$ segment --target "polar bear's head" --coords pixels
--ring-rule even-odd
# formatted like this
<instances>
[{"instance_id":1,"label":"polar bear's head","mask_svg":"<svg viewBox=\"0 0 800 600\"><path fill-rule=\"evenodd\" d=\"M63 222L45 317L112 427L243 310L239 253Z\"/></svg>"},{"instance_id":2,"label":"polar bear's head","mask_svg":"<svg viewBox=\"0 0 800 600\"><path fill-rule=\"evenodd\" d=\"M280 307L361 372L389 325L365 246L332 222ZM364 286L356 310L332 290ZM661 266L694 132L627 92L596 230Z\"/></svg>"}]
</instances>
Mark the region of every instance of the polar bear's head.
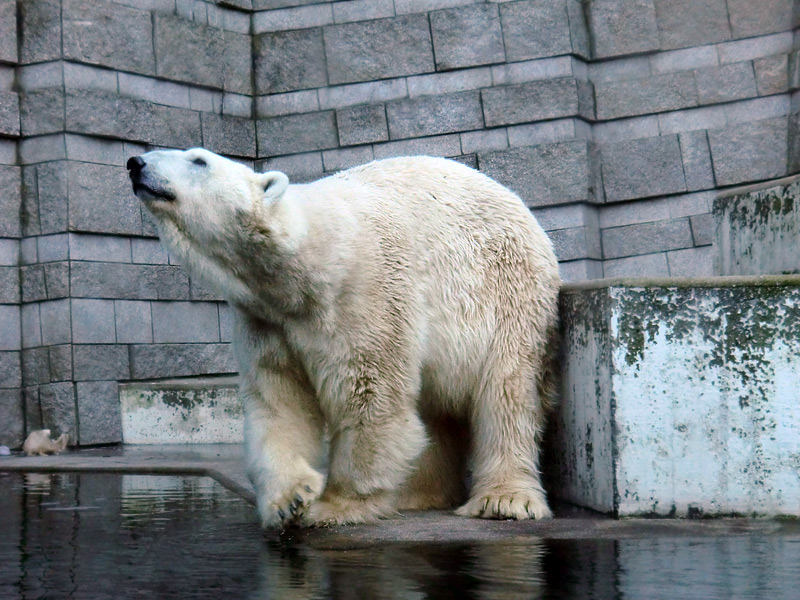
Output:
<instances>
[{"instance_id":1,"label":"polar bear's head","mask_svg":"<svg viewBox=\"0 0 800 600\"><path fill-rule=\"evenodd\" d=\"M203 149L191 149L185 151L173 150L152 152L130 158L127 165L134 192L145 204L157 221L162 233L178 234L197 244L213 243L223 237L228 239L233 229L238 230L267 204L280 198L288 188L288 179L285 174L278 172L257 173L245 166Z\"/></svg>"}]
</instances>

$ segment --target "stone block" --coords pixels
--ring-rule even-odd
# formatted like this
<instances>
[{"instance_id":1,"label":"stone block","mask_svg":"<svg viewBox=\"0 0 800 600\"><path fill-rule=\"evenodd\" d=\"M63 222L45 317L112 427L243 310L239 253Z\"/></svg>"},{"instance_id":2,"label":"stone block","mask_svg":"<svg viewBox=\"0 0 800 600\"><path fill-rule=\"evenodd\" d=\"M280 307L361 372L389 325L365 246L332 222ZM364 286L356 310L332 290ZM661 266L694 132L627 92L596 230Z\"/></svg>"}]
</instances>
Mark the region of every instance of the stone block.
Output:
<instances>
[{"instance_id":1,"label":"stone block","mask_svg":"<svg viewBox=\"0 0 800 600\"><path fill-rule=\"evenodd\" d=\"M430 20L435 62L437 70L446 70L495 63L505 62L504 46L499 13L497 5L487 4L485 5L474 5L446 10L437 11L430 14Z\"/></svg>"},{"instance_id":2,"label":"stone block","mask_svg":"<svg viewBox=\"0 0 800 600\"><path fill-rule=\"evenodd\" d=\"M549 232L554 230L588 226L598 229L598 214L596 208L585 204L568 204L570 205L536 208L531 211L544 230Z\"/></svg>"},{"instance_id":3,"label":"stone block","mask_svg":"<svg viewBox=\"0 0 800 600\"><path fill-rule=\"evenodd\" d=\"M22 377L25 385L36 385L50 383L49 351L45 346L39 348L30 348L22 351L21 356Z\"/></svg>"},{"instance_id":4,"label":"stone block","mask_svg":"<svg viewBox=\"0 0 800 600\"><path fill-rule=\"evenodd\" d=\"M118 90L118 73L115 71L111 71L87 65L64 62L62 65L64 84L67 89L76 89L101 90L116 93Z\"/></svg>"},{"instance_id":5,"label":"stone block","mask_svg":"<svg viewBox=\"0 0 800 600\"><path fill-rule=\"evenodd\" d=\"M709 106L661 114L657 116L661 135L668 135L677 133L724 127L726 125L729 106Z\"/></svg>"},{"instance_id":6,"label":"stone block","mask_svg":"<svg viewBox=\"0 0 800 600\"><path fill-rule=\"evenodd\" d=\"M22 392L18 389L0 389L0 444L13 448L17 448L21 446L24 440L24 413L22 397Z\"/></svg>"},{"instance_id":7,"label":"stone block","mask_svg":"<svg viewBox=\"0 0 800 600\"><path fill-rule=\"evenodd\" d=\"M599 231L594 227L575 227L573 228L561 229L547 232L559 261L568 261L580 259L602 259Z\"/></svg>"},{"instance_id":8,"label":"stone block","mask_svg":"<svg viewBox=\"0 0 800 600\"><path fill-rule=\"evenodd\" d=\"M686 186L680 147L676 135L633 140L628 142L600 145L603 182L606 200L610 202L685 192Z\"/></svg>"},{"instance_id":9,"label":"stone block","mask_svg":"<svg viewBox=\"0 0 800 600\"><path fill-rule=\"evenodd\" d=\"M256 157L255 123L249 118L235 117L210 113L201 113L201 121L204 147L214 152L224 155L246 157Z\"/></svg>"},{"instance_id":10,"label":"stone block","mask_svg":"<svg viewBox=\"0 0 800 600\"><path fill-rule=\"evenodd\" d=\"M673 251L666 253L670 277L695 278L713 277L713 250L711 246L699 247Z\"/></svg>"},{"instance_id":11,"label":"stone block","mask_svg":"<svg viewBox=\"0 0 800 600\"><path fill-rule=\"evenodd\" d=\"M23 396L23 406L26 428L26 435L32 431L43 428L41 411L39 399L39 386L30 386L22 388Z\"/></svg>"},{"instance_id":12,"label":"stone block","mask_svg":"<svg viewBox=\"0 0 800 600\"><path fill-rule=\"evenodd\" d=\"M574 77L573 60L567 56L548 58L491 66L492 79L494 86L512 85L545 79L552 79L562 77Z\"/></svg>"},{"instance_id":13,"label":"stone block","mask_svg":"<svg viewBox=\"0 0 800 600\"><path fill-rule=\"evenodd\" d=\"M297 153L332 148L338 146L338 140L334 111L324 111L322 112L287 116L261 120L256 122L259 156L268 156Z\"/></svg>"},{"instance_id":14,"label":"stone block","mask_svg":"<svg viewBox=\"0 0 800 600\"><path fill-rule=\"evenodd\" d=\"M61 233L68 229L68 184L67 163L63 161L56 161L36 166L36 181L38 193L39 222L42 234Z\"/></svg>"},{"instance_id":15,"label":"stone block","mask_svg":"<svg viewBox=\"0 0 800 600\"><path fill-rule=\"evenodd\" d=\"M389 79L391 80L376 81L331 87L321 88L317 90L319 101L319 107L324 110L334 108L340 108L359 104L383 102L407 97L408 93L405 79Z\"/></svg>"},{"instance_id":16,"label":"stone block","mask_svg":"<svg viewBox=\"0 0 800 600\"><path fill-rule=\"evenodd\" d=\"M654 0L661 49L665 50L707 45L731 39L731 33L726 0L706 0L699 2L692 0Z\"/></svg>"},{"instance_id":17,"label":"stone block","mask_svg":"<svg viewBox=\"0 0 800 600\"><path fill-rule=\"evenodd\" d=\"M758 94L763 96L784 93L788 91L789 87L789 54L781 54L762 58L753 61Z\"/></svg>"},{"instance_id":18,"label":"stone block","mask_svg":"<svg viewBox=\"0 0 800 600\"><path fill-rule=\"evenodd\" d=\"M69 258L73 260L88 261L119 262L131 262L131 244L133 240L125 237L70 233L65 241L68 243Z\"/></svg>"},{"instance_id":19,"label":"stone block","mask_svg":"<svg viewBox=\"0 0 800 600\"><path fill-rule=\"evenodd\" d=\"M81 231L140 235L142 231L141 207L139 201L132 193L125 168L113 166L78 162L69 162L69 226L71 231Z\"/></svg>"},{"instance_id":20,"label":"stone block","mask_svg":"<svg viewBox=\"0 0 800 600\"><path fill-rule=\"evenodd\" d=\"M0 351L17 350L21 350L21 317L19 305L6 305L0 304Z\"/></svg>"},{"instance_id":21,"label":"stone block","mask_svg":"<svg viewBox=\"0 0 800 600\"><path fill-rule=\"evenodd\" d=\"M85 445L119 443L123 441L122 436L120 405L117 381L93 381L76 383L77 409L80 422L80 445Z\"/></svg>"},{"instance_id":22,"label":"stone block","mask_svg":"<svg viewBox=\"0 0 800 600\"><path fill-rule=\"evenodd\" d=\"M564 500L618 516L757 515L761 516L798 515L797 497L800 492L793 441L800 423L795 407L800 349L800 335L794 313L800 303L796 280L782 284L774 281L748 283L711 280L701 287L663 282L625 285L602 283L566 286L561 295L561 312L564 325L561 401L553 419L552 446L562 449L550 466L554 477L550 492Z\"/></svg>"},{"instance_id":23,"label":"stone block","mask_svg":"<svg viewBox=\"0 0 800 600\"><path fill-rule=\"evenodd\" d=\"M647 78L621 81L594 82L597 119L604 120L677 110L697 106L697 93L694 75L690 72L684 72L660 75Z\"/></svg>"},{"instance_id":24,"label":"stone block","mask_svg":"<svg viewBox=\"0 0 800 600\"><path fill-rule=\"evenodd\" d=\"M23 302L33 302L43 300L47 298L47 292L45 278L45 274L43 265L30 265L19 268L21 296Z\"/></svg>"},{"instance_id":25,"label":"stone block","mask_svg":"<svg viewBox=\"0 0 800 600\"><path fill-rule=\"evenodd\" d=\"M21 387L22 383L21 358L21 353L14 351L5 351L0 353L0 388L16 388Z\"/></svg>"},{"instance_id":26,"label":"stone block","mask_svg":"<svg viewBox=\"0 0 800 600\"><path fill-rule=\"evenodd\" d=\"M362 105L340 109L336 113L336 120L340 145L346 146L386 141L389 139L385 105L381 104L374 105Z\"/></svg>"},{"instance_id":27,"label":"stone block","mask_svg":"<svg viewBox=\"0 0 800 600\"><path fill-rule=\"evenodd\" d=\"M65 136L62 134L55 134L28 138L21 138L18 143L18 153L20 165L30 165L37 163L62 160L66 158Z\"/></svg>"},{"instance_id":28,"label":"stone block","mask_svg":"<svg viewBox=\"0 0 800 600\"><path fill-rule=\"evenodd\" d=\"M692 247L693 241L689 218L682 218L669 220L635 224L626 226L603 229L601 233L602 237L603 257L609 259L640 255Z\"/></svg>"},{"instance_id":29,"label":"stone block","mask_svg":"<svg viewBox=\"0 0 800 600\"><path fill-rule=\"evenodd\" d=\"M608 278L616 278L665 277L669 277L669 265L666 252L658 252L658 253L634 256L616 259L608 259L603 262L603 277Z\"/></svg>"},{"instance_id":30,"label":"stone block","mask_svg":"<svg viewBox=\"0 0 800 600\"><path fill-rule=\"evenodd\" d=\"M262 118L287 115L296 113L317 112L320 108L317 90L313 89L294 92L283 93L257 97L255 100L256 104L256 118Z\"/></svg>"},{"instance_id":31,"label":"stone block","mask_svg":"<svg viewBox=\"0 0 800 600\"><path fill-rule=\"evenodd\" d=\"M493 83L491 67L477 67L479 68L461 69L453 71L414 76L406 78L406 83L409 97L413 98L419 96L445 94L478 89L485 87L491 87Z\"/></svg>"},{"instance_id":32,"label":"stone block","mask_svg":"<svg viewBox=\"0 0 800 600\"><path fill-rule=\"evenodd\" d=\"M104 344L97 345L93 344L74 344L73 349L73 380L78 381L119 380L130 379L130 368L128 352L128 346L124 345Z\"/></svg>"},{"instance_id":33,"label":"stone block","mask_svg":"<svg viewBox=\"0 0 800 600\"><path fill-rule=\"evenodd\" d=\"M393 16L395 15L394 0L352 0L333 4L333 18L335 23L342 23L371 20Z\"/></svg>"},{"instance_id":34,"label":"stone block","mask_svg":"<svg viewBox=\"0 0 800 600\"><path fill-rule=\"evenodd\" d=\"M478 154L479 170L515 191L529 207L536 207L591 200L592 188L589 164L589 151L586 141L573 141Z\"/></svg>"},{"instance_id":35,"label":"stone block","mask_svg":"<svg viewBox=\"0 0 800 600\"><path fill-rule=\"evenodd\" d=\"M800 242L800 182L796 176L779 182L771 182L732 191L715 199L713 210L715 221L715 268L718 275L800 274L800 260L794 250Z\"/></svg>"},{"instance_id":36,"label":"stone block","mask_svg":"<svg viewBox=\"0 0 800 600\"><path fill-rule=\"evenodd\" d=\"M756 82L752 62L744 62L697 70L695 74L697 85L698 100L699 104L708 104L728 102L757 96Z\"/></svg>"},{"instance_id":37,"label":"stone block","mask_svg":"<svg viewBox=\"0 0 800 600\"><path fill-rule=\"evenodd\" d=\"M56 234L37 237L32 240L36 245L37 249L36 253L37 259L35 262L43 263L66 260L70 258L69 235L65 233Z\"/></svg>"},{"instance_id":38,"label":"stone block","mask_svg":"<svg viewBox=\"0 0 800 600\"><path fill-rule=\"evenodd\" d=\"M10 92L0 91L0 133L11 136L16 136L20 134L20 112L18 95L14 92Z\"/></svg>"},{"instance_id":39,"label":"stone block","mask_svg":"<svg viewBox=\"0 0 800 600\"><path fill-rule=\"evenodd\" d=\"M643 138L657 137L660 133L658 117L654 115L630 118L598 123L592 127L592 139L596 142L601 144L606 143L611 143Z\"/></svg>"},{"instance_id":40,"label":"stone block","mask_svg":"<svg viewBox=\"0 0 800 600\"><path fill-rule=\"evenodd\" d=\"M554 142L585 138L581 137L576 130L576 119L561 119L507 127L508 144L512 147L531 146Z\"/></svg>"},{"instance_id":41,"label":"stone block","mask_svg":"<svg viewBox=\"0 0 800 600\"><path fill-rule=\"evenodd\" d=\"M21 263L21 245L20 240L0 238L0 265L7 266L15 266ZM26 264L23 261L22 264Z\"/></svg>"},{"instance_id":42,"label":"stone block","mask_svg":"<svg viewBox=\"0 0 800 600\"><path fill-rule=\"evenodd\" d=\"M333 23L333 17L332 6L328 3L309 6L292 7L281 10L273 10L253 13L252 28L255 33L313 28Z\"/></svg>"},{"instance_id":43,"label":"stone block","mask_svg":"<svg viewBox=\"0 0 800 600\"><path fill-rule=\"evenodd\" d=\"M694 69L719 66L719 59L716 45L712 45L662 52L650 56L651 74L656 75Z\"/></svg>"},{"instance_id":44,"label":"stone block","mask_svg":"<svg viewBox=\"0 0 800 600\"><path fill-rule=\"evenodd\" d=\"M153 335L155 343L207 343L220 341L218 308L216 304L205 302L154 302L151 307L152 311Z\"/></svg>"},{"instance_id":45,"label":"stone block","mask_svg":"<svg viewBox=\"0 0 800 600\"><path fill-rule=\"evenodd\" d=\"M56 437L66 432L69 436L69 445L74 445L78 443L77 432L77 420L74 387L73 382L61 382L39 386L39 401L43 427L51 430L51 436Z\"/></svg>"},{"instance_id":46,"label":"stone block","mask_svg":"<svg viewBox=\"0 0 800 600\"><path fill-rule=\"evenodd\" d=\"M781 177L787 174L788 120L785 116L779 118L738 124L734 126L722 129L709 130L708 135L717 186L722 186Z\"/></svg>"},{"instance_id":47,"label":"stone block","mask_svg":"<svg viewBox=\"0 0 800 600\"><path fill-rule=\"evenodd\" d=\"M577 282L595 279L599 279L603 277L602 261L590 260L577 260L575 261L560 262L559 265L560 276L563 283Z\"/></svg>"},{"instance_id":48,"label":"stone block","mask_svg":"<svg viewBox=\"0 0 800 600\"><path fill-rule=\"evenodd\" d=\"M134 238L130 240L133 263L150 264L168 264L168 255L166 250L162 244L157 240L138 238Z\"/></svg>"},{"instance_id":49,"label":"stone block","mask_svg":"<svg viewBox=\"0 0 800 600\"><path fill-rule=\"evenodd\" d=\"M660 47L655 8L653 0L594 0L586 5L588 22L592 40L592 53L594 58L607 58L656 50Z\"/></svg>"},{"instance_id":50,"label":"stone block","mask_svg":"<svg viewBox=\"0 0 800 600\"><path fill-rule=\"evenodd\" d=\"M428 155L430 156L453 157L461 155L460 137L456 134L411 139L373 145L375 159L380 159L401 156Z\"/></svg>"},{"instance_id":51,"label":"stone block","mask_svg":"<svg viewBox=\"0 0 800 600\"><path fill-rule=\"evenodd\" d=\"M152 320L150 302L144 301L128 301L116 300L115 305L116 337L117 342L126 344L147 343L152 343L153 335Z\"/></svg>"},{"instance_id":52,"label":"stone block","mask_svg":"<svg viewBox=\"0 0 800 600\"><path fill-rule=\"evenodd\" d=\"M720 44L716 46L720 64L725 64L757 59L777 54L790 52L793 48L793 34L789 31L734 41Z\"/></svg>"},{"instance_id":53,"label":"stone block","mask_svg":"<svg viewBox=\"0 0 800 600\"><path fill-rule=\"evenodd\" d=\"M324 40L329 82L332 85L426 73L434 70L433 51L427 14L415 14L371 21L329 26L324 29Z\"/></svg>"},{"instance_id":54,"label":"stone block","mask_svg":"<svg viewBox=\"0 0 800 600\"><path fill-rule=\"evenodd\" d=\"M51 346L47 348L48 352L50 372L50 382L69 381L73 380L73 365L72 344L65 344L63 345Z\"/></svg>"},{"instance_id":55,"label":"stone block","mask_svg":"<svg viewBox=\"0 0 800 600\"><path fill-rule=\"evenodd\" d=\"M748 0L727 0L729 16L733 39L750 37L791 30L793 22L793 0L761 0L755 3Z\"/></svg>"},{"instance_id":56,"label":"stone block","mask_svg":"<svg viewBox=\"0 0 800 600\"><path fill-rule=\"evenodd\" d=\"M20 300L20 280L19 269L16 267L0 266L0 303L17 304Z\"/></svg>"},{"instance_id":57,"label":"stone block","mask_svg":"<svg viewBox=\"0 0 800 600\"><path fill-rule=\"evenodd\" d=\"M127 98L96 90L86 91L73 90L66 93L66 116L67 128L73 132L110 137L125 140L146 142L153 145L184 148L200 146L202 142L199 114L191 110L155 104L147 101Z\"/></svg>"},{"instance_id":58,"label":"stone block","mask_svg":"<svg viewBox=\"0 0 800 600\"><path fill-rule=\"evenodd\" d=\"M0 3L0 61L12 63L16 63L18 59L17 46L17 26L16 3L14 0L2 0Z\"/></svg>"},{"instance_id":59,"label":"stone block","mask_svg":"<svg viewBox=\"0 0 800 600\"><path fill-rule=\"evenodd\" d=\"M69 273L70 269L68 261L48 263L42 266L44 267L45 282L48 299L55 299L64 298L69 296Z\"/></svg>"},{"instance_id":60,"label":"stone block","mask_svg":"<svg viewBox=\"0 0 800 600\"><path fill-rule=\"evenodd\" d=\"M591 54L591 42L582 0L567 0L566 5L568 17L572 51L575 54L583 58L590 58ZM587 262L589 268L588 273L594 273L594 263Z\"/></svg>"},{"instance_id":61,"label":"stone block","mask_svg":"<svg viewBox=\"0 0 800 600\"><path fill-rule=\"evenodd\" d=\"M20 133L25 136L33 136L61 132L65 129L64 108L64 90L59 88L49 88L26 92L21 95L19 105L19 113Z\"/></svg>"},{"instance_id":62,"label":"stone block","mask_svg":"<svg viewBox=\"0 0 800 600\"><path fill-rule=\"evenodd\" d=\"M330 173L367 163L374 160L374 153L371 146L361 146L355 147L330 150L323 152L323 161L325 172Z\"/></svg>"},{"instance_id":63,"label":"stone block","mask_svg":"<svg viewBox=\"0 0 800 600\"><path fill-rule=\"evenodd\" d=\"M147 265L88 262L75 261L71 266L71 291L74 298L92 298L152 300L185 300L189 298L189 282L188 277L181 267L168 265Z\"/></svg>"},{"instance_id":64,"label":"stone block","mask_svg":"<svg viewBox=\"0 0 800 600\"><path fill-rule=\"evenodd\" d=\"M699 246L712 245L714 234L714 219L711 213L691 216L690 220L694 245Z\"/></svg>"},{"instance_id":65,"label":"stone block","mask_svg":"<svg viewBox=\"0 0 800 600\"><path fill-rule=\"evenodd\" d=\"M157 104L186 108L191 108L190 87L184 84L161 80L150 76L143 76L126 73L118 73L119 96L141 99Z\"/></svg>"},{"instance_id":66,"label":"stone block","mask_svg":"<svg viewBox=\"0 0 800 600\"><path fill-rule=\"evenodd\" d=\"M80 299L71 299L72 342L76 344L112 344L116 341L115 328L114 305L113 300Z\"/></svg>"},{"instance_id":67,"label":"stone block","mask_svg":"<svg viewBox=\"0 0 800 600\"><path fill-rule=\"evenodd\" d=\"M62 40L61 9L61 0L42 0L34 2L19 2L19 17L24 35L19 41L20 45L19 58L21 63L25 64L50 60L61 58Z\"/></svg>"},{"instance_id":68,"label":"stone block","mask_svg":"<svg viewBox=\"0 0 800 600\"><path fill-rule=\"evenodd\" d=\"M257 168L261 171L272 170L278 170L284 172L294 182L304 182L313 180L319 178L324 173L322 158L320 151L289 156L273 158L269 158L257 164Z\"/></svg>"},{"instance_id":69,"label":"stone block","mask_svg":"<svg viewBox=\"0 0 800 600\"><path fill-rule=\"evenodd\" d=\"M559 78L531 82L514 86L500 87L485 89L481 92L486 127L529 122L578 115L578 97L576 80L572 78Z\"/></svg>"},{"instance_id":70,"label":"stone block","mask_svg":"<svg viewBox=\"0 0 800 600\"><path fill-rule=\"evenodd\" d=\"M529 1L506 3L500 5L500 16L507 60L516 61L569 54L572 50L570 35L570 24L565 0L529 0ZM466 35L463 39L468 43L471 37ZM435 48L438 60L438 48Z\"/></svg>"},{"instance_id":71,"label":"stone block","mask_svg":"<svg viewBox=\"0 0 800 600\"><path fill-rule=\"evenodd\" d=\"M14 238L20 237L22 233L22 225L20 216L21 200L21 172L19 167L0 165L0 236Z\"/></svg>"},{"instance_id":72,"label":"stone block","mask_svg":"<svg viewBox=\"0 0 800 600\"><path fill-rule=\"evenodd\" d=\"M486 152L504 150L509 147L508 131L503 127L498 129L485 130L463 133L460 135L462 151L465 153Z\"/></svg>"},{"instance_id":73,"label":"stone block","mask_svg":"<svg viewBox=\"0 0 800 600\"><path fill-rule=\"evenodd\" d=\"M89 63L126 71L149 74L154 73L155 65L153 46L153 31L150 14L146 11L138 10L99 0L62 0L63 44L63 57L77 62Z\"/></svg>"},{"instance_id":74,"label":"stone block","mask_svg":"<svg viewBox=\"0 0 800 600\"><path fill-rule=\"evenodd\" d=\"M224 300L219 295L202 281L195 278L195 279L190 278L190 299L193 301L219 301Z\"/></svg>"},{"instance_id":75,"label":"stone block","mask_svg":"<svg viewBox=\"0 0 800 600\"><path fill-rule=\"evenodd\" d=\"M715 187L710 151L706 131L701 131L682 132L678 136L687 191L691 191L711 189Z\"/></svg>"},{"instance_id":76,"label":"stone block","mask_svg":"<svg viewBox=\"0 0 800 600\"><path fill-rule=\"evenodd\" d=\"M255 92L259 94L269 94L327 86L327 75L322 33L319 28L256 35L254 39Z\"/></svg>"},{"instance_id":77,"label":"stone block","mask_svg":"<svg viewBox=\"0 0 800 600\"><path fill-rule=\"evenodd\" d=\"M136 379L151 379L211 374L230 374L236 372L236 366L232 351L229 344L210 344L156 344L134 345L130 346L131 368L131 378Z\"/></svg>"},{"instance_id":78,"label":"stone block","mask_svg":"<svg viewBox=\"0 0 800 600\"><path fill-rule=\"evenodd\" d=\"M22 348L29 348L42 345L42 339L40 317L40 308L38 303L26 304L21 305L21 324Z\"/></svg>"},{"instance_id":79,"label":"stone block","mask_svg":"<svg viewBox=\"0 0 800 600\"><path fill-rule=\"evenodd\" d=\"M428 96L393 102L386 105L389 133L391 139L401 139L451 133L461 131L483 129L483 117L479 93L475 91L448 95Z\"/></svg>"}]
</instances>

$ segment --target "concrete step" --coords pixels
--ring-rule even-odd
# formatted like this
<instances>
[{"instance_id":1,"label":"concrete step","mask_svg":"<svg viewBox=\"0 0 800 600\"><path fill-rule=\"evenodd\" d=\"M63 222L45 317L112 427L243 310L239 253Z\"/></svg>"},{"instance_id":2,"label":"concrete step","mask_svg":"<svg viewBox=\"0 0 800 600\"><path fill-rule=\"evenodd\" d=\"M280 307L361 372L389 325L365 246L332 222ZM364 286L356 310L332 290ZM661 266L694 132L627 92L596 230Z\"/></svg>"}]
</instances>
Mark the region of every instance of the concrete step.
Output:
<instances>
[{"instance_id":1,"label":"concrete step","mask_svg":"<svg viewBox=\"0 0 800 600\"><path fill-rule=\"evenodd\" d=\"M800 277L712 278L705 280L609 280L567 286L560 297L564 328L561 404L555 416L545 465L551 480L550 490L559 498L617 516L785 515L800 516Z\"/></svg>"},{"instance_id":2,"label":"concrete step","mask_svg":"<svg viewBox=\"0 0 800 600\"><path fill-rule=\"evenodd\" d=\"M800 175L787 178L733 190L715 199L713 210L715 219L715 273L722 275L800 274L800 223Z\"/></svg>"}]
</instances>

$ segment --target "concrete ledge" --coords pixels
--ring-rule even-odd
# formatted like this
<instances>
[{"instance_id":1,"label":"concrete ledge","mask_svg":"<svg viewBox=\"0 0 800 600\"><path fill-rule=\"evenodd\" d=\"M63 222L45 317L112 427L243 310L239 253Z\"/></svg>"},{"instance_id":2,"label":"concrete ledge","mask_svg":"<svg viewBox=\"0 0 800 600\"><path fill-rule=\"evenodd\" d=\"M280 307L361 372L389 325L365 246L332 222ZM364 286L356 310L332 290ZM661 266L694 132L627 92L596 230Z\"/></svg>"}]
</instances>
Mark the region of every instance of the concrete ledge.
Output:
<instances>
[{"instance_id":1,"label":"concrete ledge","mask_svg":"<svg viewBox=\"0 0 800 600\"><path fill-rule=\"evenodd\" d=\"M239 398L236 377L196 378L124 384L120 384L120 396L123 442L127 444L186 444L241 443L243 439L243 411Z\"/></svg>"},{"instance_id":2,"label":"concrete ledge","mask_svg":"<svg viewBox=\"0 0 800 600\"><path fill-rule=\"evenodd\" d=\"M552 474L554 495L568 501L619 516L649 515L668 516L728 515L800 516L800 414L797 410L800 386L800 277L697 279L693 280L614 280L567 286L561 294L561 311L564 324L562 398L554 423L547 467Z\"/></svg>"}]
</instances>

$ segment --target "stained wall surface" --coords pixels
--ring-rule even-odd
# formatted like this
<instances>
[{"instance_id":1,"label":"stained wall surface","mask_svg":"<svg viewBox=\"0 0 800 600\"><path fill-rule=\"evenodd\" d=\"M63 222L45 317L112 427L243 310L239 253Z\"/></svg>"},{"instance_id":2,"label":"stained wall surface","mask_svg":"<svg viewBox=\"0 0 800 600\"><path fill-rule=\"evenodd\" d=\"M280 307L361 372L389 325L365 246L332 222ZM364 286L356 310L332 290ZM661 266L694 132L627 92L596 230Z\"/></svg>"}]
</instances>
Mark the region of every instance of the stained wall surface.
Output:
<instances>
[{"instance_id":1,"label":"stained wall surface","mask_svg":"<svg viewBox=\"0 0 800 600\"><path fill-rule=\"evenodd\" d=\"M281 169L296 181L308 180L377 158L420 153L451 157L480 169L518 192L552 237L567 282L616 275L688 276L711 274L713 225L710 205L718 190L798 173L797 129L800 81L794 0L528 0L507 2L464 0L0 0L0 442L18 447L26 431L45 425L83 445L121 440L118 382L232 373L228 307L184 271L159 245L152 222L129 190L124 165L127 157L151 148L204 146L262 169Z\"/></svg>"}]
</instances>

